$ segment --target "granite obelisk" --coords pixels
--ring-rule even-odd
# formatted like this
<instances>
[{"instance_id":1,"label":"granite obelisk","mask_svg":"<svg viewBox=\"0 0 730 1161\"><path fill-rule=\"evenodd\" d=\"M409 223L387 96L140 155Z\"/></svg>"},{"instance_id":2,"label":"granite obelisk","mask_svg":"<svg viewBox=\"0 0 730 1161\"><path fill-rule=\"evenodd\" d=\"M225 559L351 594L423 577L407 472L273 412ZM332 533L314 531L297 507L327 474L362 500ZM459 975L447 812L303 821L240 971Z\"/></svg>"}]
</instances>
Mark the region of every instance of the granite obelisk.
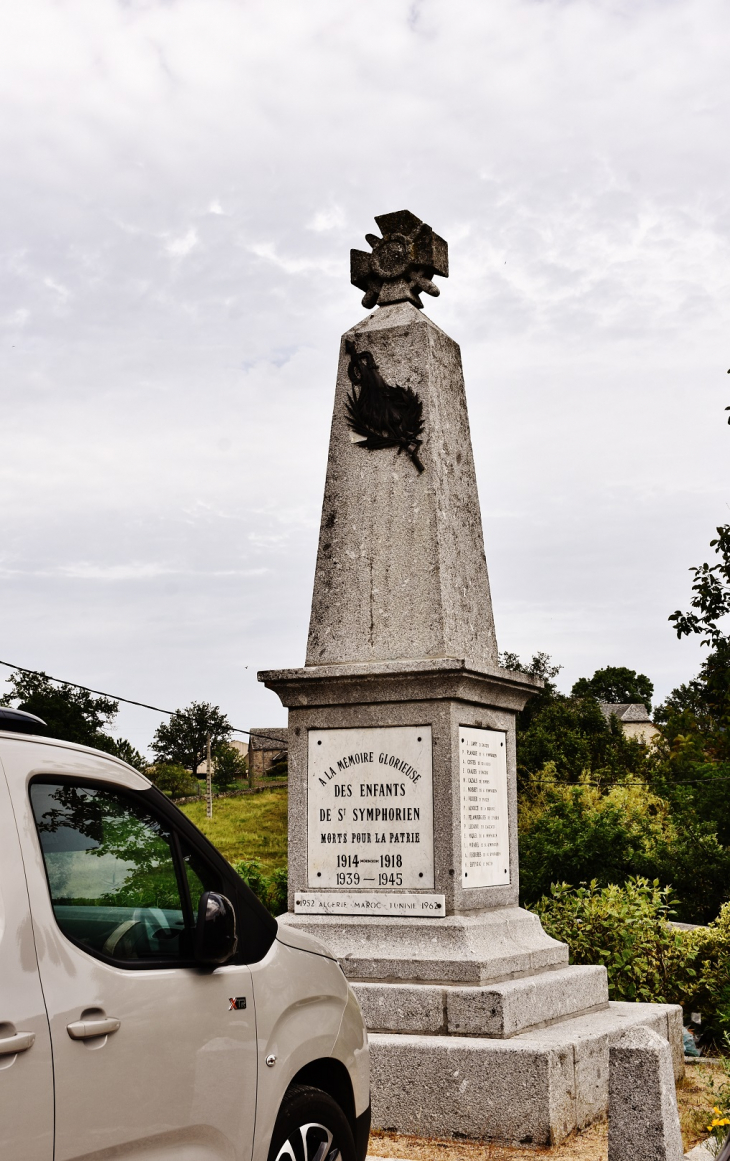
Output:
<instances>
[{"instance_id":1,"label":"granite obelisk","mask_svg":"<svg viewBox=\"0 0 730 1161\"><path fill-rule=\"evenodd\" d=\"M351 281L366 292L362 304L373 311L342 337L305 667L258 674L289 709L289 913L279 921L306 930L330 946L356 989L371 1035L374 1124L427 1135L460 1135L548 1144L606 1111L608 1042L617 1028L638 1020L681 1040L681 1013L658 1005L609 1005L605 968L568 966L568 947L546 936L536 915L519 907L515 718L540 682L499 667L459 346L422 313L421 293L438 294L433 277L449 275L447 244L409 210L375 218L382 235L366 235L372 252L351 251Z\"/></svg>"}]
</instances>

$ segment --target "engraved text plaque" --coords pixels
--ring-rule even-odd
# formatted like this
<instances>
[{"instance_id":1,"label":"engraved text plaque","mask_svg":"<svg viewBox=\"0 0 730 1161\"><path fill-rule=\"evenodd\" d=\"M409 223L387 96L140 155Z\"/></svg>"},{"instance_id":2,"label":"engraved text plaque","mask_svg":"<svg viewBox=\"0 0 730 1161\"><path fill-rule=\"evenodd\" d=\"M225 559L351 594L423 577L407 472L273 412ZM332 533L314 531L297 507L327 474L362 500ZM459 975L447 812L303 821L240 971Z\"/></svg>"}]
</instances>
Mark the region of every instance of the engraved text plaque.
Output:
<instances>
[{"instance_id":1,"label":"engraved text plaque","mask_svg":"<svg viewBox=\"0 0 730 1161\"><path fill-rule=\"evenodd\" d=\"M465 889L510 884L510 868L506 752L506 736L503 732L460 726L459 733L462 868L462 884Z\"/></svg>"},{"instance_id":2,"label":"engraved text plaque","mask_svg":"<svg viewBox=\"0 0 730 1161\"><path fill-rule=\"evenodd\" d=\"M310 889L355 892L433 890L434 884L432 758L431 726L367 728L361 729L310 730L308 741L308 881Z\"/></svg>"}]
</instances>

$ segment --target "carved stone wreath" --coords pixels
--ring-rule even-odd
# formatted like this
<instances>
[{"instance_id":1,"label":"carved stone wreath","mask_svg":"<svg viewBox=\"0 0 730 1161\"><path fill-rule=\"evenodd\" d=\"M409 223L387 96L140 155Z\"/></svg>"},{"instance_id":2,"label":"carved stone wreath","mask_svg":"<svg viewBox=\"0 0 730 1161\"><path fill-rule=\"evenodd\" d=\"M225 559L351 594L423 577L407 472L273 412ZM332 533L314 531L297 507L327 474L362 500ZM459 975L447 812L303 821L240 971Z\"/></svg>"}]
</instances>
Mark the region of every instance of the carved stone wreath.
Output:
<instances>
[{"instance_id":1,"label":"carved stone wreath","mask_svg":"<svg viewBox=\"0 0 730 1161\"><path fill-rule=\"evenodd\" d=\"M354 342L346 339L346 350L349 356L348 375L353 386L346 399L346 410L349 427L359 438L356 445L370 451L397 447L398 454L405 451L420 474L425 470L419 455L424 427L422 400L410 387L390 386L383 380L371 351L357 352Z\"/></svg>"}]
</instances>

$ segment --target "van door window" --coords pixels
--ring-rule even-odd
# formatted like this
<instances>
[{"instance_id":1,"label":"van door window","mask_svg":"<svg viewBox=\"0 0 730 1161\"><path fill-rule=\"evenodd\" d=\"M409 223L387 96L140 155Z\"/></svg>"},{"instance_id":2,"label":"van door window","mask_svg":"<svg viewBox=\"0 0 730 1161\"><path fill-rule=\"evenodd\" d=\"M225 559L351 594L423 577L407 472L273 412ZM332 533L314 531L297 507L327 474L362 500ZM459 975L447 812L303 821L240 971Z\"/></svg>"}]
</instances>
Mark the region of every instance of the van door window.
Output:
<instances>
[{"instance_id":1,"label":"van door window","mask_svg":"<svg viewBox=\"0 0 730 1161\"><path fill-rule=\"evenodd\" d=\"M30 796L45 863L55 917L64 934L90 952L117 961L139 964L189 959L187 932L173 849L173 835L162 821L146 812L136 801L109 789L69 783L36 782L31 785Z\"/></svg>"},{"instance_id":2,"label":"van door window","mask_svg":"<svg viewBox=\"0 0 730 1161\"><path fill-rule=\"evenodd\" d=\"M222 883L220 874L215 872L202 858L182 840L180 844L184 869L192 907L193 915L197 916L199 902L203 892L211 890L229 894L229 889Z\"/></svg>"}]
</instances>

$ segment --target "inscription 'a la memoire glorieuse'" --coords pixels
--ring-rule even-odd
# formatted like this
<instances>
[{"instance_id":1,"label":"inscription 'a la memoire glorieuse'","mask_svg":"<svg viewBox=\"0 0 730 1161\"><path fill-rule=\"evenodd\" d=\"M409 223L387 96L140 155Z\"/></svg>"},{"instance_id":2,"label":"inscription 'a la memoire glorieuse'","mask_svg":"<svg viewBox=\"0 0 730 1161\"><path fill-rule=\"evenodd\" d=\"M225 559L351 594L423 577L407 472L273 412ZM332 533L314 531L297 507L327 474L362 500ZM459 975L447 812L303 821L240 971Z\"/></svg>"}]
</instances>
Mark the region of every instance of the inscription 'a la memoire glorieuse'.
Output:
<instances>
[{"instance_id":1,"label":"inscription 'a la memoire glorieuse'","mask_svg":"<svg viewBox=\"0 0 730 1161\"><path fill-rule=\"evenodd\" d=\"M363 891L386 888L423 890L434 886L431 728L427 727L387 727L364 730L311 731L309 738L308 857L310 888L345 888Z\"/></svg>"}]
</instances>

